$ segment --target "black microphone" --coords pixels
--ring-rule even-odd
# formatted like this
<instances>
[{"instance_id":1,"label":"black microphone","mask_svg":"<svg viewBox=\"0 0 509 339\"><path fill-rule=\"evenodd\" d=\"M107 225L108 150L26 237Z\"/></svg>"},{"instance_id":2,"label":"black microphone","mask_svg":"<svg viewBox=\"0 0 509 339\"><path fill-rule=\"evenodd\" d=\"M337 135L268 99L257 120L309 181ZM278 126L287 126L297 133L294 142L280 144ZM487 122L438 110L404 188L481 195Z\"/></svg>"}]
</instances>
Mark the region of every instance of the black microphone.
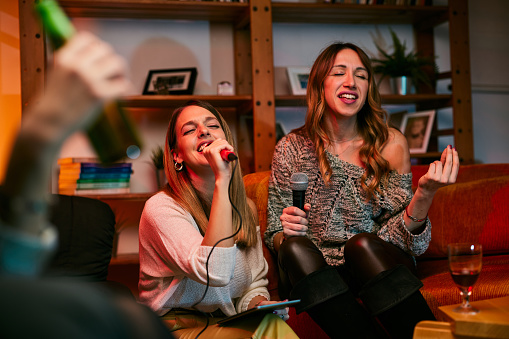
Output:
<instances>
[{"instance_id":1,"label":"black microphone","mask_svg":"<svg viewBox=\"0 0 509 339\"><path fill-rule=\"evenodd\" d=\"M302 210L304 210L305 196L305 192L308 186L308 176L304 173L299 172L292 174L290 181L290 186L293 192L293 206L300 208Z\"/></svg>"},{"instance_id":2,"label":"black microphone","mask_svg":"<svg viewBox=\"0 0 509 339\"><path fill-rule=\"evenodd\" d=\"M238 159L238 158L235 153L226 149L224 149L220 151L220 154L223 160L229 162L233 161Z\"/></svg>"}]
</instances>

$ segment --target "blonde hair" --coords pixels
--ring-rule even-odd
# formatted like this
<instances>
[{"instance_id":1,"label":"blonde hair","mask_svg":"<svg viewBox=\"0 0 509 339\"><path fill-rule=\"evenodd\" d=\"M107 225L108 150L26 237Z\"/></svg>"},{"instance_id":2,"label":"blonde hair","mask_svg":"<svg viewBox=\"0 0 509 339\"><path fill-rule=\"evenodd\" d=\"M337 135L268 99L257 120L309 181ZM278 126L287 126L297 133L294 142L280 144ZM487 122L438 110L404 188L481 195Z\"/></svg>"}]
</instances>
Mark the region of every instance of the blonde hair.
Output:
<instances>
[{"instance_id":1,"label":"blonde hair","mask_svg":"<svg viewBox=\"0 0 509 339\"><path fill-rule=\"evenodd\" d=\"M325 115L327 105L324 90L324 82L333 67L336 56L342 49L351 49L358 54L364 66L368 71L368 92L365 104L357 115L357 129L364 142L359 151L360 157L366 167L366 171L361 178L361 185L366 192L368 198L372 197L375 191L380 191L379 187L381 182L387 175L390 169L387 161L382 157L380 150L387 144L389 135L389 128L387 120L387 113L381 108L381 99L373 76L373 72L370 60L363 50L354 44L337 42L330 45L323 50L314 62L309 76L307 88L307 101L308 107L305 124L294 132L307 135L314 143L321 173L325 182L329 184L332 173L331 167L325 152L325 144L330 142L331 138L327 133ZM367 184L367 178L373 174L373 180Z\"/></svg>"},{"instance_id":2,"label":"blonde hair","mask_svg":"<svg viewBox=\"0 0 509 339\"><path fill-rule=\"evenodd\" d=\"M178 148L178 143L176 129L176 125L178 118L183 110L190 106L196 106L204 108L213 114L219 122L229 144L235 147L232 134L226 122L219 112L212 105L203 101L193 100L188 102L174 111L169 123L166 136L166 142L164 152L164 168L168 183L164 189L164 191L186 210L191 214L199 227L201 234L205 234L208 224L208 219L210 214L211 202L201 196L192 184L184 162L183 168L180 172L176 170L172 154L173 150ZM247 198L242 178L243 177L239 166L233 175L231 183L229 187L229 193L231 201L238 210L242 217L242 228L235 238L239 247L247 247L254 246L257 240L255 216L247 201ZM239 215L234 211L232 211L233 231L237 230L241 221ZM233 162L229 165L233 167Z\"/></svg>"}]
</instances>

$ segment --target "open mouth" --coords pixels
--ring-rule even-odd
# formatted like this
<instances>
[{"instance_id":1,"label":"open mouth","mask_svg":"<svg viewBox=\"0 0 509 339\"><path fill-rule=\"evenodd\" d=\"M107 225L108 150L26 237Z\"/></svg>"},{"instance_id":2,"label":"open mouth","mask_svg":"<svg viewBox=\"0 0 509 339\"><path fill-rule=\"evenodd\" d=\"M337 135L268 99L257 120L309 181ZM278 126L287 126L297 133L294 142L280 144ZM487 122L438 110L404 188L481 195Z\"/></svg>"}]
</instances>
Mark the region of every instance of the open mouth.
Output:
<instances>
[{"instance_id":1,"label":"open mouth","mask_svg":"<svg viewBox=\"0 0 509 339\"><path fill-rule=\"evenodd\" d=\"M197 151L200 152L202 152L204 149L206 147L212 143L212 141L208 141L208 142L201 143L198 147Z\"/></svg>"},{"instance_id":2,"label":"open mouth","mask_svg":"<svg viewBox=\"0 0 509 339\"><path fill-rule=\"evenodd\" d=\"M343 93L339 95L339 98L342 98L350 100L355 100L359 97L355 94L349 93Z\"/></svg>"}]
</instances>

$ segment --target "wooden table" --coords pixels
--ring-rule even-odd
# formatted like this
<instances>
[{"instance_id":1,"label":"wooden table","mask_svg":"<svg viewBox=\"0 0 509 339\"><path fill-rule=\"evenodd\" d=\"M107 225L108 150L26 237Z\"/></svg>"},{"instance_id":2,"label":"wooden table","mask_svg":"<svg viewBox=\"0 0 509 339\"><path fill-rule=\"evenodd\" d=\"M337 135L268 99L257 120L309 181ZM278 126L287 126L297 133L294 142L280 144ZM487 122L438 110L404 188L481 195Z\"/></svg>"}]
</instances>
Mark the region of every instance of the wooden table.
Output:
<instances>
[{"instance_id":1,"label":"wooden table","mask_svg":"<svg viewBox=\"0 0 509 339\"><path fill-rule=\"evenodd\" d=\"M477 301L470 303L475 307L481 311L477 314L473 315L467 315L456 313L452 311L457 305L452 305L439 307L440 310L448 320L448 322L428 321L423 321L417 324L414 333L413 339L440 339L469 338L509 338L509 296L500 298Z\"/></svg>"}]
</instances>

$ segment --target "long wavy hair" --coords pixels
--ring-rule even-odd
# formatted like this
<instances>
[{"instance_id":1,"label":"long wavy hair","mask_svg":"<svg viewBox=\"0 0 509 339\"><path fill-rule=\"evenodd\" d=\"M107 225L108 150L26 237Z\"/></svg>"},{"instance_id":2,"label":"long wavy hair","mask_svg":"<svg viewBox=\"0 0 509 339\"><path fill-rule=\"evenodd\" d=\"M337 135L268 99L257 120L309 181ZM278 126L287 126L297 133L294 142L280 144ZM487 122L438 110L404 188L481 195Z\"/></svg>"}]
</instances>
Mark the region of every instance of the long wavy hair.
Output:
<instances>
[{"instance_id":1,"label":"long wavy hair","mask_svg":"<svg viewBox=\"0 0 509 339\"><path fill-rule=\"evenodd\" d=\"M380 191L379 186L389 172L389 164L382 156L380 152L389 140L389 128L387 120L387 113L381 108L381 99L373 75L373 71L370 60L364 51L354 44L337 42L325 48L316 59L310 72L307 88L307 102L308 106L305 125L296 130L297 133L304 133L311 139L315 146L320 170L325 182L328 184L332 175L331 167L325 152L326 144L330 142L332 136L327 135L326 123L327 105L324 90L324 81L331 72L337 54L344 49L351 49L357 53L368 72L368 91L365 103L357 115L357 129L364 142L359 151L360 157L367 169L361 178L361 184L367 195L368 199L373 196L375 191ZM374 176L372 180L367 180L370 176Z\"/></svg>"},{"instance_id":2,"label":"long wavy hair","mask_svg":"<svg viewBox=\"0 0 509 339\"><path fill-rule=\"evenodd\" d=\"M190 106L196 106L201 107L209 111L217 118L229 144L235 147L232 134L226 122L219 112L209 103L203 101L191 100L175 110L171 116L166 135L166 142L164 152L164 165L165 173L168 183L163 190L176 201L181 206L190 213L200 228L200 232L204 235L207 229L210 213L211 205L211 201L203 197L193 186L184 162L182 171L176 171L173 156L173 150L178 149L178 140L176 130L176 124L179 117L183 110ZM242 216L242 228L235 238L239 247L249 247L255 245L257 241L255 216L248 204L240 167L237 167L233 175L231 184L229 190L231 200ZM239 215L233 210L232 215L233 224L232 232L237 230L241 221ZM233 171L233 162L230 165Z\"/></svg>"}]
</instances>

